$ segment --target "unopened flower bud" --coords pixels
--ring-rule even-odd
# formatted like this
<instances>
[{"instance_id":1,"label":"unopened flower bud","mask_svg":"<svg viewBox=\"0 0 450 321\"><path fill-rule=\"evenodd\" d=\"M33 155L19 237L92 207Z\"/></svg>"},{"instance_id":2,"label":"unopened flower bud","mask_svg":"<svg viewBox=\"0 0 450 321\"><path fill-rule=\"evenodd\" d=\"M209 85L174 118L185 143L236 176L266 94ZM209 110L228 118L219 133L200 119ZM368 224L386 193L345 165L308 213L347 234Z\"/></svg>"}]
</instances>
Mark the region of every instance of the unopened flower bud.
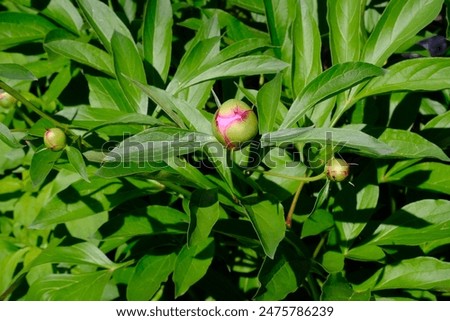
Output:
<instances>
[{"instance_id":1,"label":"unopened flower bud","mask_svg":"<svg viewBox=\"0 0 450 321\"><path fill-rule=\"evenodd\" d=\"M13 107L16 103L16 98L11 95L7 92L0 90L0 106L4 108L9 108Z\"/></svg>"},{"instance_id":2,"label":"unopened flower bud","mask_svg":"<svg viewBox=\"0 0 450 321\"><path fill-rule=\"evenodd\" d=\"M341 159L331 158L328 162L326 166L326 174L329 180L340 182L344 180L348 177L349 173L349 165L345 160Z\"/></svg>"},{"instance_id":3,"label":"unopened flower bud","mask_svg":"<svg viewBox=\"0 0 450 321\"><path fill-rule=\"evenodd\" d=\"M57 128L50 128L45 132L44 137L44 143L47 148L53 151L60 151L66 147L66 136L64 132L61 129Z\"/></svg>"},{"instance_id":4,"label":"unopened flower bud","mask_svg":"<svg viewBox=\"0 0 450 321\"><path fill-rule=\"evenodd\" d=\"M248 105L241 101L234 99L230 99L222 104L215 114L212 124L214 134L218 141L224 145L229 149L238 149L254 138L258 132L258 121L255 113Z\"/></svg>"}]
</instances>

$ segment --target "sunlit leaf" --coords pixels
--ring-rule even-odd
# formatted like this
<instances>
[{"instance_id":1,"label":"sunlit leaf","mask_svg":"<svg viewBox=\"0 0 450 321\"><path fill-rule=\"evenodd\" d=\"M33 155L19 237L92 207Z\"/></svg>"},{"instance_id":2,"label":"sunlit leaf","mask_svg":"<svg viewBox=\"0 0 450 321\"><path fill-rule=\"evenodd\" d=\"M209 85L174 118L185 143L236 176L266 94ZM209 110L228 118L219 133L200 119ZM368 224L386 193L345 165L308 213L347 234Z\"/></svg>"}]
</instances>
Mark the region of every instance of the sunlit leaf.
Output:
<instances>
[{"instance_id":1,"label":"sunlit leaf","mask_svg":"<svg viewBox=\"0 0 450 321\"><path fill-rule=\"evenodd\" d=\"M299 94L292 104L283 122L280 127L285 128L293 127L297 121L298 121L315 105L329 97L352 87L365 80L383 74L383 69L370 64L359 62L349 62L335 65L322 73L308 84Z\"/></svg>"}]
</instances>

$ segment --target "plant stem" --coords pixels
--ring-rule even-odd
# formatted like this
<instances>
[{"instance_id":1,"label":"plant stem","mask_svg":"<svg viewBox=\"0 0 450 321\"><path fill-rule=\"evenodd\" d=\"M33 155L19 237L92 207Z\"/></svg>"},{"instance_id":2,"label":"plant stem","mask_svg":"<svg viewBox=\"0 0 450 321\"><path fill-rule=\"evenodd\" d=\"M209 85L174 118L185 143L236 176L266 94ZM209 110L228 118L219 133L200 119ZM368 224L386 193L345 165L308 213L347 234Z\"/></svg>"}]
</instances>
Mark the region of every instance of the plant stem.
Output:
<instances>
[{"instance_id":1,"label":"plant stem","mask_svg":"<svg viewBox=\"0 0 450 321\"><path fill-rule=\"evenodd\" d=\"M190 198L192 193L186 189L185 189L182 187L167 180L161 180L160 183L166 187L177 193L181 195L183 195L183 197Z\"/></svg>"},{"instance_id":2,"label":"plant stem","mask_svg":"<svg viewBox=\"0 0 450 321\"><path fill-rule=\"evenodd\" d=\"M256 172L262 173L262 174L271 176L284 178L289 179L296 180L301 182L298 187L291 203L289 211L286 217L286 226L291 229L292 223L292 219L295 208L298 201L299 196L303 187L305 183L307 183L320 180L326 178L326 173L324 172L318 175L310 177L297 177L285 175L282 174L265 171L253 170Z\"/></svg>"},{"instance_id":3,"label":"plant stem","mask_svg":"<svg viewBox=\"0 0 450 321\"><path fill-rule=\"evenodd\" d=\"M34 124L33 120L32 120L24 113L19 109L16 109L16 111L20 116L28 125L28 126L32 127Z\"/></svg>"},{"instance_id":4,"label":"plant stem","mask_svg":"<svg viewBox=\"0 0 450 321\"><path fill-rule=\"evenodd\" d=\"M313 260L314 259L319 255L320 251L325 243L326 238L326 234L323 234L319 242L316 247L312 256Z\"/></svg>"},{"instance_id":5,"label":"plant stem","mask_svg":"<svg viewBox=\"0 0 450 321\"><path fill-rule=\"evenodd\" d=\"M299 177L286 175L277 173L273 173L268 171L252 170L250 171L261 173L265 175L295 180L302 182L307 183L320 180L326 178L326 173L324 172L318 175L310 177Z\"/></svg>"},{"instance_id":6,"label":"plant stem","mask_svg":"<svg viewBox=\"0 0 450 321\"><path fill-rule=\"evenodd\" d=\"M303 187L305 183L306 182L301 182L298 187L295 194L290 206L290 208L286 218L286 224L288 228L291 228L292 224L292 219L295 208L298 201L299 196Z\"/></svg>"},{"instance_id":7,"label":"plant stem","mask_svg":"<svg viewBox=\"0 0 450 321\"><path fill-rule=\"evenodd\" d=\"M315 280L312 276L312 273L309 273L307 277L307 282L310 288L312 297L314 301L319 301L320 299L320 291Z\"/></svg>"},{"instance_id":8,"label":"plant stem","mask_svg":"<svg viewBox=\"0 0 450 321\"><path fill-rule=\"evenodd\" d=\"M54 125L63 129L66 131L68 128L68 126L57 121L50 116L46 114L28 100L23 96L16 90L8 85L4 82L0 80L0 87L13 96L27 107L37 114L42 118L46 119L53 123Z\"/></svg>"}]
</instances>

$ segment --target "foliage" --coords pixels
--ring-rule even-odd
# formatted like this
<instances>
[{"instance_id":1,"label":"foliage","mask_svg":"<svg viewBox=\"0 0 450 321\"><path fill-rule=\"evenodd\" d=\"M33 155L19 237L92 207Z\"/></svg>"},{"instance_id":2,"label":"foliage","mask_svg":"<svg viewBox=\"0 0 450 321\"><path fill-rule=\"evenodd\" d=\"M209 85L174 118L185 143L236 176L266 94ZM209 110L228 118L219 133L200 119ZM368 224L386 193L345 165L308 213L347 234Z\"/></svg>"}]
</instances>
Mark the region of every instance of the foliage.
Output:
<instances>
[{"instance_id":1,"label":"foliage","mask_svg":"<svg viewBox=\"0 0 450 321\"><path fill-rule=\"evenodd\" d=\"M11 300L158 300L443 300L450 294L450 187L449 146L450 57L447 48L449 3L442 0L403 1L349 0L318 1L300 0L229 0L225 1L137 0L52 0L46 1L0 0L0 87L16 99L0 107L0 298ZM212 135L211 120L220 103L230 99L241 99L254 108L259 120L257 138L240 150L228 150ZM350 177L341 183L327 180L323 166L336 155L350 163ZM58 152L45 148L43 137L48 128L60 128L67 135L67 146Z\"/></svg>"}]
</instances>

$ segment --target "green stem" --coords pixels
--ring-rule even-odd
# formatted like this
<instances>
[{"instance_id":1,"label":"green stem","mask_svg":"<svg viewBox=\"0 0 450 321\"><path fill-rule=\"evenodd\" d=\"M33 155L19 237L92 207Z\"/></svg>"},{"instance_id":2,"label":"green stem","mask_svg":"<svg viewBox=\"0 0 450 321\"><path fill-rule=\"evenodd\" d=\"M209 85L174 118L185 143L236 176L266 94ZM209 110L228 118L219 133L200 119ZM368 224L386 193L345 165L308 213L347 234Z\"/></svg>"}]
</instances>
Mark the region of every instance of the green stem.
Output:
<instances>
[{"instance_id":1,"label":"green stem","mask_svg":"<svg viewBox=\"0 0 450 321\"><path fill-rule=\"evenodd\" d=\"M314 259L319 255L320 251L324 245L326 240L326 234L323 234L318 244L315 249L313 254L312 257Z\"/></svg>"},{"instance_id":2,"label":"green stem","mask_svg":"<svg viewBox=\"0 0 450 321\"><path fill-rule=\"evenodd\" d=\"M289 179L296 180L302 182L307 183L320 180L326 178L326 173L324 172L318 175L310 177L299 177L291 176L277 173L267 172L269 171L251 170L254 172L262 173L262 174L271 176Z\"/></svg>"},{"instance_id":3,"label":"green stem","mask_svg":"<svg viewBox=\"0 0 450 321\"><path fill-rule=\"evenodd\" d=\"M25 275L25 273L23 273L15 279L15 280L4 292L0 294L0 301L5 301L8 297L20 284L24 279Z\"/></svg>"},{"instance_id":4,"label":"green stem","mask_svg":"<svg viewBox=\"0 0 450 321\"><path fill-rule=\"evenodd\" d=\"M34 125L34 121L32 120L24 113L19 109L16 109L16 111L20 116L28 125L30 127L32 127Z\"/></svg>"},{"instance_id":5,"label":"green stem","mask_svg":"<svg viewBox=\"0 0 450 321\"><path fill-rule=\"evenodd\" d=\"M265 171L253 170L253 171L261 173L265 175L289 179L296 180L301 182L298 187L291 203L289 211L286 217L286 226L291 229L292 223L292 219L295 208L299 198L299 196L304 185L306 183L317 181L326 178L326 173L324 172L318 175L310 177L304 176L306 177L300 177L290 176L282 174Z\"/></svg>"},{"instance_id":6,"label":"green stem","mask_svg":"<svg viewBox=\"0 0 450 321\"><path fill-rule=\"evenodd\" d=\"M173 191L181 195L183 195L183 197L190 198L192 193L186 189L185 189L182 187L169 181L161 180L160 183L162 184Z\"/></svg>"},{"instance_id":7,"label":"green stem","mask_svg":"<svg viewBox=\"0 0 450 321\"><path fill-rule=\"evenodd\" d=\"M40 116L41 118L46 119L51 122L54 126L63 129L74 141L79 137L73 133L69 128L75 128L77 127L72 127L68 125L61 123L45 113L32 103L16 90L8 85L4 82L0 80L0 88L1 88L13 96L24 105L31 110ZM26 116L23 112L18 109L16 110L20 112L21 117L30 125L33 123L31 119ZM93 147L88 143L82 139L82 143L88 148Z\"/></svg>"},{"instance_id":8,"label":"green stem","mask_svg":"<svg viewBox=\"0 0 450 321\"><path fill-rule=\"evenodd\" d=\"M307 277L307 282L311 291L311 294L313 301L319 301L320 299L320 292L319 288L315 279L313 278L311 273L309 273Z\"/></svg>"},{"instance_id":9,"label":"green stem","mask_svg":"<svg viewBox=\"0 0 450 321\"><path fill-rule=\"evenodd\" d=\"M68 128L68 126L57 121L50 116L46 114L28 100L16 90L8 85L4 82L0 80L0 87L13 96L19 101L42 118L46 119L53 123L54 125L63 129L66 131Z\"/></svg>"},{"instance_id":10,"label":"green stem","mask_svg":"<svg viewBox=\"0 0 450 321\"><path fill-rule=\"evenodd\" d=\"M286 224L288 228L291 228L292 224L292 220L294 211L299 198L299 196L303 187L305 183L306 182L301 182L298 187L290 206L290 208L286 218Z\"/></svg>"}]
</instances>

